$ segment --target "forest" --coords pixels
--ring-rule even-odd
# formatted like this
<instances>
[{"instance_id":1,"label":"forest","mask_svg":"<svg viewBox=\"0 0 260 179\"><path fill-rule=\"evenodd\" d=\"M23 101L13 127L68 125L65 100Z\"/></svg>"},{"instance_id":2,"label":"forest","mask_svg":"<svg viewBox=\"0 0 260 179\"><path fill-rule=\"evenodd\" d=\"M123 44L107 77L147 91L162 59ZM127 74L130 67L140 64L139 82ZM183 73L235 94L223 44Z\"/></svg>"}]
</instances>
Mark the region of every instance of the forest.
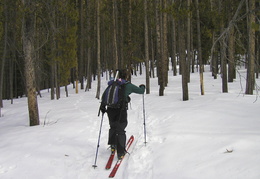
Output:
<instances>
[{"instance_id":1,"label":"forest","mask_svg":"<svg viewBox=\"0 0 260 179\"><path fill-rule=\"evenodd\" d=\"M191 73L199 72L201 95L204 95L203 72L205 65L210 65L212 80L222 77L222 93L228 93L228 83L232 83L236 77L236 70L242 66L247 69L247 74L245 94L252 95L259 87L254 80L259 77L260 64L260 0L134 0L1 0L0 7L0 117L3 106L3 100L10 100L12 104L13 99L28 96L29 117L31 126L39 124L37 96L41 96L41 89L50 89L51 100L60 99L60 87L73 84L76 93L80 90L90 91L92 80L98 80L96 96L99 100L100 93L101 76L106 75L108 79L118 69L128 69L130 78L131 74L142 73L146 75L146 94L150 94L150 78L158 78L158 96L163 96L168 83L168 73L170 69L173 76L182 75L182 83L183 101L189 100L189 94L188 85ZM145 71L142 71L142 66L145 66Z\"/></svg>"}]
</instances>

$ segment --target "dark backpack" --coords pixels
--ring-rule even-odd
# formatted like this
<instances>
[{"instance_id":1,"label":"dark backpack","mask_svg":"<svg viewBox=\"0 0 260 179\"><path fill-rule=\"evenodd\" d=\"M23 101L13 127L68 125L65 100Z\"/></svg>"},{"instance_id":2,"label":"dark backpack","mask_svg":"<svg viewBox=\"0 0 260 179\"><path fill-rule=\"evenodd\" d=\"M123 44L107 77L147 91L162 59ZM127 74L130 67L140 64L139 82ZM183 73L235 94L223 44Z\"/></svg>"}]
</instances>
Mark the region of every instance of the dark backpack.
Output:
<instances>
[{"instance_id":1,"label":"dark backpack","mask_svg":"<svg viewBox=\"0 0 260 179\"><path fill-rule=\"evenodd\" d=\"M124 80L115 80L117 81L112 80L108 82L108 86L104 92L102 96L102 102L101 100L102 105L106 105L107 107L114 108L121 108L124 106L125 102L125 94L124 96L125 91L125 87L126 81Z\"/></svg>"}]
</instances>

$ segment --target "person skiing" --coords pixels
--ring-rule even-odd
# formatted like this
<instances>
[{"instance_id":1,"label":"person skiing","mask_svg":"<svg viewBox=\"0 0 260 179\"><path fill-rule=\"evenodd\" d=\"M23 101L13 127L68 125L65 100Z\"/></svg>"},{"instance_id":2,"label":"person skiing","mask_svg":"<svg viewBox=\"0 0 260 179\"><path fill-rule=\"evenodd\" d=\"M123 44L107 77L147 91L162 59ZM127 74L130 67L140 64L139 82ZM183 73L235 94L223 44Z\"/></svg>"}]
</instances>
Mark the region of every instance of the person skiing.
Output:
<instances>
[{"instance_id":1,"label":"person skiing","mask_svg":"<svg viewBox=\"0 0 260 179\"><path fill-rule=\"evenodd\" d=\"M126 134L125 127L126 129L128 123L127 116L128 105L126 104L130 102L130 98L129 96L131 93L144 94L145 90L145 85L143 84L139 85L139 87L135 85L128 81L127 80L127 70L125 69L123 70L119 70L119 77L118 81L124 81L123 94L124 100L123 105L119 108L114 108L107 106L103 103L101 101L100 109L103 114L106 112L109 119L109 123L110 127L108 137L108 144L111 148L111 152L115 152L116 149L117 151L117 155L119 160L122 159L126 152L125 148L126 142ZM104 92L102 97L103 99L104 94Z\"/></svg>"}]
</instances>

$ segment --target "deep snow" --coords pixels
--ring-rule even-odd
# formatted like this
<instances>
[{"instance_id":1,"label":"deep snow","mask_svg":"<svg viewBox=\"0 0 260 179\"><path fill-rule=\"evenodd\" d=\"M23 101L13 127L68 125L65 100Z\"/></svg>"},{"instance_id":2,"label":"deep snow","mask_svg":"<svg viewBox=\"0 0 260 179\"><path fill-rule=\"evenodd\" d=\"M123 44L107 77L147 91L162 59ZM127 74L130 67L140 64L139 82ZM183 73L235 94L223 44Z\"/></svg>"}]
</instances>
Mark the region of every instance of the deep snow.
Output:
<instances>
[{"instance_id":1,"label":"deep snow","mask_svg":"<svg viewBox=\"0 0 260 179\"><path fill-rule=\"evenodd\" d=\"M200 96L199 77L198 73L191 74L191 81L189 85L189 101L182 101L181 75L173 77L169 71L169 84L165 91L165 96L159 97L158 93L157 78L151 79L151 94L144 96L145 103L147 139L148 144L144 145L143 102L142 95L132 94L132 98L128 116L127 136L134 135L135 141L130 151L132 155L127 155L120 168L115 178L128 179L219 179L260 179L260 108L257 90L254 95L244 95L246 70L239 70L241 76L237 75L237 79L233 83L229 83L229 93L222 93L221 80L220 75L215 81L208 69L204 74L205 96ZM14 105L5 99L0 120L0 179L96 179L107 178L110 172L104 169L109 153L107 142L108 121L105 114L101 136L101 140L97 162L97 168L93 170L93 167L101 118L97 116L100 101L95 98L96 88L95 80L92 85L93 89L87 92L81 89L77 95L69 85L69 97L65 98L65 93L63 88L61 100L50 100L50 94L47 89L42 91L42 98L38 98L41 125L33 127L28 126L27 98L14 99ZM132 76L132 83L137 85L145 83L145 76ZM102 92L105 88L107 82L105 76L102 80ZM260 83L258 78L256 84Z\"/></svg>"}]
</instances>

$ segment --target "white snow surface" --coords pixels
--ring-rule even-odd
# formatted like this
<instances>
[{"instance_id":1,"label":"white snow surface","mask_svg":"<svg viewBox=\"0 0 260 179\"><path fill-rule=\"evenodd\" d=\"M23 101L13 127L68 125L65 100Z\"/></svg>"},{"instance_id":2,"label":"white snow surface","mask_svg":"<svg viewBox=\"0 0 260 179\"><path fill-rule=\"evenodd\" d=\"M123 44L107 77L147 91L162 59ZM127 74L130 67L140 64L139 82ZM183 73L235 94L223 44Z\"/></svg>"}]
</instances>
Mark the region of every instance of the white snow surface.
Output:
<instances>
[{"instance_id":1,"label":"white snow surface","mask_svg":"<svg viewBox=\"0 0 260 179\"><path fill-rule=\"evenodd\" d=\"M138 94L131 94L131 102L128 112L128 125L125 131L128 137L134 134L135 140L130 150L130 154L126 156L115 177L122 179L214 179L260 179L260 99L258 99L258 90L254 91L255 95L244 95L245 87L246 70L241 69L233 83L228 84L228 93L222 93L221 76L214 80L207 67L204 75L205 95L200 95L199 73L191 74L191 81L189 85L189 101L182 101L182 93L181 76L173 76L170 70L169 75L169 82L163 97L158 95L159 88L156 77L151 79L151 95L144 94L145 120L147 135L147 145L144 144L144 133L143 96ZM94 163L99 133L101 118L97 116L100 101L95 98L97 82L93 81L91 90L86 92L81 89L77 95L70 84L69 89L69 97L65 97L64 87L59 100L50 100L50 92L46 90L41 91L42 98L38 97L40 120L40 126L29 127L27 101L26 97L15 99L13 105L9 100L5 100L0 121L0 179L98 179L107 178L111 170L104 170L110 153L107 143L109 125L107 115L104 116L96 170L92 167ZM132 76L132 84L145 84L145 75ZM107 84L106 77L102 77L102 93ZM260 80L256 79L258 85Z\"/></svg>"}]
</instances>

